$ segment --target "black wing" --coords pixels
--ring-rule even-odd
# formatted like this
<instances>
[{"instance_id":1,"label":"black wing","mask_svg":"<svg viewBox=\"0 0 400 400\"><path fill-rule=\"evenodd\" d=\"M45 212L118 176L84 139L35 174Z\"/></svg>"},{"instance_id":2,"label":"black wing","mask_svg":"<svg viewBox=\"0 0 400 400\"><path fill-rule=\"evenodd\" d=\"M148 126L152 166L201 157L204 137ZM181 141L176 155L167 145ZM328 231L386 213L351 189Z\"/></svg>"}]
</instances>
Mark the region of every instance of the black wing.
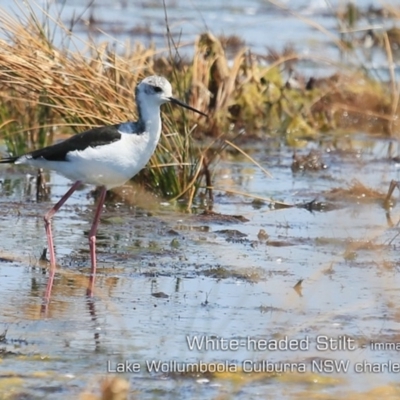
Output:
<instances>
[{"instance_id":1,"label":"black wing","mask_svg":"<svg viewBox=\"0 0 400 400\"><path fill-rule=\"evenodd\" d=\"M113 125L94 128L73 136L61 142L26 154L27 157L32 159L43 158L49 161L67 161L66 157L68 153L76 150L81 151L89 147L95 147L109 144L121 139L121 135L118 131L120 124ZM13 159L19 158L17 157Z\"/></svg>"}]
</instances>

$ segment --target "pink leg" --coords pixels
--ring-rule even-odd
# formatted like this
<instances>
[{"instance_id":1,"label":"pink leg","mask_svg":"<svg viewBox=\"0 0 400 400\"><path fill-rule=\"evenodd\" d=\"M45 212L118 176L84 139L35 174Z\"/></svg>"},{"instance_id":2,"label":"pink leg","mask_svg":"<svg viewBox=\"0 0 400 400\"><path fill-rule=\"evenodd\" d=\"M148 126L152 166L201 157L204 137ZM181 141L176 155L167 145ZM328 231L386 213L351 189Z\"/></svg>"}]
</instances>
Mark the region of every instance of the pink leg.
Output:
<instances>
[{"instance_id":1,"label":"pink leg","mask_svg":"<svg viewBox=\"0 0 400 400\"><path fill-rule=\"evenodd\" d=\"M91 272L88 290L87 291L87 295L92 298L95 283L96 267L96 234L105 199L107 190L105 187L102 187L98 204L96 211L91 229L89 235L89 242L91 262Z\"/></svg>"},{"instance_id":2,"label":"pink leg","mask_svg":"<svg viewBox=\"0 0 400 400\"><path fill-rule=\"evenodd\" d=\"M46 214L44 217L45 227L48 245L48 249L50 254L50 273L45 293L44 300L44 305L47 309L47 305L50 299L55 272L56 264L54 248L52 233L51 224L51 220L54 215L62 206L74 192L81 184L81 181L76 181L63 197L59 200L57 204L52 207Z\"/></svg>"}]
</instances>

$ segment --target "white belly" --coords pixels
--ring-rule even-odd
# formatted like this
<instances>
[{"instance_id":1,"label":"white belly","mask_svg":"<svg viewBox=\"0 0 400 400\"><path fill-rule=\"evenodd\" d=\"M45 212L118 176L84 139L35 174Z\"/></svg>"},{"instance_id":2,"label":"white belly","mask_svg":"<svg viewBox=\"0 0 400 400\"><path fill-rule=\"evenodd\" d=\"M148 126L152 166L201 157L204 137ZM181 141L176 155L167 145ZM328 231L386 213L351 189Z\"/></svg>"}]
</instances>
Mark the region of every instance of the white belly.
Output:
<instances>
[{"instance_id":1,"label":"white belly","mask_svg":"<svg viewBox=\"0 0 400 400\"><path fill-rule=\"evenodd\" d=\"M108 189L122 185L138 173L147 163L155 150L158 140L150 140L150 136L147 132L142 134L122 134L121 139L108 145L100 146L94 148L89 147L82 151L74 151L67 154L67 161L48 161L44 159L31 159L23 157L16 163L33 165L57 171L71 180L100 186L104 186Z\"/></svg>"}]
</instances>

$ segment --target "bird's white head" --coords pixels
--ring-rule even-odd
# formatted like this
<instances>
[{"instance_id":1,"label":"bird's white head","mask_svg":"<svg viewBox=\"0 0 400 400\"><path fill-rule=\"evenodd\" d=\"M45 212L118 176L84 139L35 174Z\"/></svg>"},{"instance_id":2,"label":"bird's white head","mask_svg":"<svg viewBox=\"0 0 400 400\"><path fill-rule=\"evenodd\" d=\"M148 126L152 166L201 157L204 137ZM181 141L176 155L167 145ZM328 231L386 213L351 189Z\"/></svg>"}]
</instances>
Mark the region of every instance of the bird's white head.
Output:
<instances>
[{"instance_id":1,"label":"bird's white head","mask_svg":"<svg viewBox=\"0 0 400 400\"><path fill-rule=\"evenodd\" d=\"M184 103L177 99L172 96L172 89L171 85L167 79L163 77L154 75L147 77L140 82L136 88L136 98L139 105L147 104L151 104L158 107L165 103L170 102L176 104L193 111L205 116L208 116L200 111Z\"/></svg>"},{"instance_id":2,"label":"bird's white head","mask_svg":"<svg viewBox=\"0 0 400 400\"><path fill-rule=\"evenodd\" d=\"M136 89L136 97L139 102L143 101L153 102L159 105L163 104L170 101L169 98L172 97L172 89L171 85L168 80L163 77L157 76L149 76L142 80L138 85Z\"/></svg>"}]
</instances>

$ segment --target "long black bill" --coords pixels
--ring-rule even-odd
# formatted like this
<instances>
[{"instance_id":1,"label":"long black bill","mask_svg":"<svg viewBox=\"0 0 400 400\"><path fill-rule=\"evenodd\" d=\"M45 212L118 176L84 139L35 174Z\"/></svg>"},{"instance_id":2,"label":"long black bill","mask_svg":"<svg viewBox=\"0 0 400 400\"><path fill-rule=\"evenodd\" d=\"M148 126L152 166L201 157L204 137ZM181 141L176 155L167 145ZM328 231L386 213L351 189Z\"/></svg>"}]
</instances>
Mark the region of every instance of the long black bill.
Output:
<instances>
[{"instance_id":1,"label":"long black bill","mask_svg":"<svg viewBox=\"0 0 400 400\"><path fill-rule=\"evenodd\" d=\"M178 105L195 112L206 117L208 117L208 115L190 106L175 98L171 97L169 97L170 102Z\"/></svg>"}]
</instances>

